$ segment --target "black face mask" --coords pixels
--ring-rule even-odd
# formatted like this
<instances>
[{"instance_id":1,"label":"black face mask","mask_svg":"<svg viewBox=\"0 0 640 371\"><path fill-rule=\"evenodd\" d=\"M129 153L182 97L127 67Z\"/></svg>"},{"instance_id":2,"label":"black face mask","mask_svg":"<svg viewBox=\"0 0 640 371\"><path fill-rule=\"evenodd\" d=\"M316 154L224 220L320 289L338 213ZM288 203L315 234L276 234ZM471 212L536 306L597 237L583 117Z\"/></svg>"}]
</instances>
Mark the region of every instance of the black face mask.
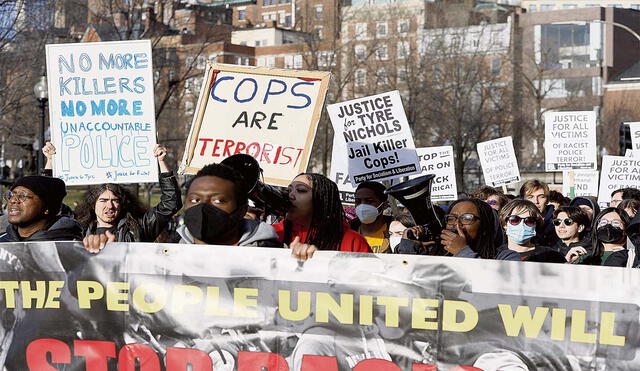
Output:
<instances>
[{"instance_id":1,"label":"black face mask","mask_svg":"<svg viewBox=\"0 0 640 371\"><path fill-rule=\"evenodd\" d=\"M608 224L603 226L597 230L597 236L598 240L604 243L614 243L620 241L624 236L624 232L621 228L617 227Z\"/></svg>"},{"instance_id":2,"label":"black face mask","mask_svg":"<svg viewBox=\"0 0 640 371\"><path fill-rule=\"evenodd\" d=\"M214 244L222 235L230 230L234 227L235 221L231 218L234 212L228 213L221 209L209 204L199 204L190 208L185 211L184 222L189 231L195 239L202 241L208 244Z\"/></svg>"}]
</instances>

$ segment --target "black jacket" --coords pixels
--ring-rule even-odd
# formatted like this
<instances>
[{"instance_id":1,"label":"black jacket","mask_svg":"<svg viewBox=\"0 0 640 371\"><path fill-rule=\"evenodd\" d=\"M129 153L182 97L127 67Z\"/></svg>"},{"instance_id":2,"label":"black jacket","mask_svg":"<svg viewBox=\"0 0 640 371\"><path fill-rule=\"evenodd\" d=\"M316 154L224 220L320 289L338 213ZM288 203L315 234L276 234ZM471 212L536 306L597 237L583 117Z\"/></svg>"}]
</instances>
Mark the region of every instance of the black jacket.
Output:
<instances>
[{"instance_id":1,"label":"black jacket","mask_svg":"<svg viewBox=\"0 0 640 371\"><path fill-rule=\"evenodd\" d=\"M61 216L57 216L49 225L46 229L37 231L27 238L21 238L18 233L18 229L15 225L9 224L4 234L0 235L0 242L23 242L46 241L75 241L82 240L82 229L79 223L73 219Z\"/></svg>"},{"instance_id":2,"label":"black jacket","mask_svg":"<svg viewBox=\"0 0 640 371\"><path fill-rule=\"evenodd\" d=\"M180 189L175 176L172 172L160 173L159 182L161 193L160 202L154 207L149 209L141 218L137 219L124 215L118 222L115 233L117 242L153 242L168 224L172 218L182 206L181 195ZM94 221L85 232L85 236L95 234L96 224Z\"/></svg>"}]
</instances>

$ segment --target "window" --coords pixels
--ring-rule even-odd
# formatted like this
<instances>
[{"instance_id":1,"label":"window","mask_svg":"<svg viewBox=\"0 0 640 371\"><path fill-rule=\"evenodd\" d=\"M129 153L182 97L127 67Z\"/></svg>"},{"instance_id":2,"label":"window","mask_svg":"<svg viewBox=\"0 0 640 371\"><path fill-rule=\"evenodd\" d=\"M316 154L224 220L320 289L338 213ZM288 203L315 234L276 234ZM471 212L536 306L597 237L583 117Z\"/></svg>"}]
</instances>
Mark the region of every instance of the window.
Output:
<instances>
[{"instance_id":1,"label":"window","mask_svg":"<svg viewBox=\"0 0 640 371\"><path fill-rule=\"evenodd\" d=\"M365 23L357 23L355 29L355 38L358 39L362 39L366 38L367 34L367 24Z\"/></svg>"},{"instance_id":2,"label":"window","mask_svg":"<svg viewBox=\"0 0 640 371\"><path fill-rule=\"evenodd\" d=\"M364 86L366 83L366 71L361 69L360 70L356 70L355 75L355 85L358 86Z\"/></svg>"},{"instance_id":3,"label":"window","mask_svg":"<svg viewBox=\"0 0 640 371\"><path fill-rule=\"evenodd\" d=\"M262 17L264 22L269 22L267 21L273 20L273 21L277 20L277 15L274 11L273 13L263 13Z\"/></svg>"},{"instance_id":4,"label":"window","mask_svg":"<svg viewBox=\"0 0 640 371\"><path fill-rule=\"evenodd\" d=\"M285 25L288 27L292 27L292 16L289 14L288 13L285 17Z\"/></svg>"},{"instance_id":5,"label":"window","mask_svg":"<svg viewBox=\"0 0 640 371\"><path fill-rule=\"evenodd\" d=\"M336 62L334 56L335 55L331 52L326 51L322 51L318 53L318 64L320 67L335 66Z\"/></svg>"},{"instance_id":6,"label":"window","mask_svg":"<svg viewBox=\"0 0 640 371\"><path fill-rule=\"evenodd\" d=\"M550 11L555 9L555 5L551 4L541 4L540 6L540 10L543 11Z\"/></svg>"},{"instance_id":7,"label":"window","mask_svg":"<svg viewBox=\"0 0 640 371\"><path fill-rule=\"evenodd\" d=\"M573 9L577 8L577 5L575 4L564 4L563 7L563 9Z\"/></svg>"},{"instance_id":8,"label":"window","mask_svg":"<svg viewBox=\"0 0 640 371\"><path fill-rule=\"evenodd\" d=\"M407 20L399 20L398 22L397 29L398 33L402 34L403 35L409 32L409 21Z\"/></svg>"},{"instance_id":9,"label":"window","mask_svg":"<svg viewBox=\"0 0 640 371\"><path fill-rule=\"evenodd\" d=\"M640 4L632 4L631 3L630 8L636 10L640 10Z\"/></svg>"},{"instance_id":10,"label":"window","mask_svg":"<svg viewBox=\"0 0 640 371\"><path fill-rule=\"evenodd\" d=\"M291 2L291 0L279 0L279 3L282 4L286 4Z\"/></svg>"},{"instance_id":11,"label":"window","mask_svg":"<svg viewBox=\"0 0 640 371\"><path fill-rule=\"evenodd\" d=\"M294 68L297 69L302 69L303 67L303 60L302 55L295 55L294 58Z\"/></svg>"},{"instance_id":12,"label":"window","mask_svg":"<svg viewBox=\"0 0 640 371\"><path fill-rule=\"evenodd\" d=\"M529 12L536 12L537 10L537 5L533 4L532 3L529 7Z\"/></svg>"},{"instance_id":13,"label":"window","mask_svg":"<svg viewBox=\"0 0 640 371\"><path fill-rule=\"evenodd\" d=\"M402 41L397 44L398 59L402 59L408 57L410 53L410 45L408 41Z\"/></svg>"},{"instance_id":14,"label":"window","mask_svg":"<svg viewBox=\"0 0 640 371\"><path fill-rule=\"evenodd\" d=\"M491 76L494 78L498 77L500 75L501 69L501 59L497 58L495 59L493 59L491 63Z\"/></svg>"},{"instance_id":15,"label":"window","mask_svg":"<svg viewBox=\"0 0 640 371\"><path fill-rule=\"evenodd\" d=\"M262 57L258 57L256 61L256 65L260 67L266 67L267 65L266 58Z\"/></svg>"},{"instance_id":16,"label":"window","mask_svg":"<svg viewBox=\"0 0 640 371\"><path fill-rule=\"evenodd\" d=\"M187 57L185 60L185 64L187 68L191 68L194 62L194 57Z\"/></svg>"},{"instance_id":17,"label":"window","mask_svg":"<svg viewBox=\"0 0 640 371\"><path fill-rule=\"evenodd\" d=\"M323 5L315 5L315 12L314 14L315 20L320 21L323 19Z\"/></svg>"},{"instance_id":18,"label":"window","mask_svg":"<svg viewBox=\"0 0 640 371\"><path fill-rule=\"evenodd\" d=\"M376 36L379 37L386 37L388 33L387 24L386 22L381 22L376 24Z\"/></svg>"},{"instance_id":19,"label":"window","mask_svg":"<svg viewBox=\"0 0 640 371\"><path fill-rule=\"evenodd\" d=\"M406 84L407 80L407 71L406 67L402 66L397 68L397 82L401 84Z\"/></svg>"},{"instance_id":20,"label":"window","mask_svg":"<svg viewBox=\"0 0 640 371\"><path fill-rule=\"evenodd\" d=\"M201 55L202 56L198 56L197 61L196 69L204 69L206 65L206 57Z\"/></svg>"},{"instance_id":21,"label":"window","mask_svg":"<svg viewBox=\"0 0 640 371\"><path fill-rule=\"evenodd\" d=\"M239 8L238 11L238 20L246 20L246 9L244 8Z\"/></svg>"},{"instance_id":22,"label":"window","mask_svg":"<svg viewBox=\"0 0 640 371\"><path fill-rule=\"evenodd\" d=\"M381 60L387 60L388 58L388 48L386 44L382 44L381 46L380 44L376 50L376 59Z\"/></svg>"},{"instance_id":23,"label":"window","mask_svg":"<svg viewBox=\"0 0 640 371\"><path fill-rule=\"evenodd\" d=\"M322 40L323 38L323 27L321 26L316 26L314 30L315 38L316 36L317 40Z\"/></svg>"},{"instance_id":24,"label":"window","mask_svg":"<svg viewBox=\"0 0 640 371\"><path fill-rule=\"evenodd\" d=\"M621 8L623 7L622 4L611 4L607 6L610 7L617 8Z\"/></svg>"},{"instance_id":25,"label":"window","mask_svg":"<svg viewBox=\"0 0 640 371\"><path fill-rule=\"evenodd\" d=\"M286 20L285 17L285 13L286 12L282 11L278 13L278 20L279 24L285 24Z\"/></svg>"},{"instance_id":26,"label":"window","mask_svg":"<svg viewBox=\"0 0 640 371\"><path fill-rule=\"evenodd\" d=\"M276 0L263 0L263 6L275 5L276 4Z\"/></svg>"},{"instance_id":27,"label":"window","mask_svg":"<svg viewBox=\"0 0 640 371\"><path fill-rule=\"evenodd\" d=\"M275 66L275 57L271 56L266 58L266 67L270 68L274 68Z\"/></svg>"},{"instance_id":28,"label":"window","mask_svg":"<svg viewBox=\"0 0 640 371\"><path fill-rule=\"evenodd\" d=\"M286 69L290 69L294 68L294 56L292 55L286 55L284 58L284 68Z\"/></svg>"},{"instance_id":29,"label":"window","mask_svg":"<svg viewBox=\"0 0 640 371\"><path fill-rule=\"evenodd\" d=\"M355 53L356 61L361 62L363 62L366 58L366 47L363 45L356 45L355 48Z\"/></svg>"},{"instance_id":30,"label":"window","mask_svg":"<svg viewBox=\"0 0 640 371\"><path fill-rule=\"evenodd\" d=\"M378 84L383 85L389 84L388 83L388 76L387 72L385 68L380 68L377 72L377 76Z\"/></svg>"}]
</instances>

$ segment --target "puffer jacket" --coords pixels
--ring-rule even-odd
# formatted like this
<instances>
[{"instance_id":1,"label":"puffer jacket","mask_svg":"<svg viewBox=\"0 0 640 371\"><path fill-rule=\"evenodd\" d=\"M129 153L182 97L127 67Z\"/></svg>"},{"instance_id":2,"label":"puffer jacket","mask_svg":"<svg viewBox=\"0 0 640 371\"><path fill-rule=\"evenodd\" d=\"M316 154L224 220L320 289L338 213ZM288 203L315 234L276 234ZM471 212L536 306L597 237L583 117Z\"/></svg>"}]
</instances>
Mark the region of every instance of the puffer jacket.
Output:
<instances>
[{"instance_id":1,"label":"puffer jacket","mask_svg":"<svg viewBox=\"0 0 640 371\"><path fill-rule=\"evenodd\" d=\"M151 208L140 218L136 219L128 215L124 215L118 222L115 233L117 242L153 242L168 224L173 216L182 208L181 193L177 180L173 172L160 173L159 182L161 193L160 202L155 207ZM85 232L85 236L95 234L96 227L96 223L92 223Z\"/></svg>"}]
</instances>

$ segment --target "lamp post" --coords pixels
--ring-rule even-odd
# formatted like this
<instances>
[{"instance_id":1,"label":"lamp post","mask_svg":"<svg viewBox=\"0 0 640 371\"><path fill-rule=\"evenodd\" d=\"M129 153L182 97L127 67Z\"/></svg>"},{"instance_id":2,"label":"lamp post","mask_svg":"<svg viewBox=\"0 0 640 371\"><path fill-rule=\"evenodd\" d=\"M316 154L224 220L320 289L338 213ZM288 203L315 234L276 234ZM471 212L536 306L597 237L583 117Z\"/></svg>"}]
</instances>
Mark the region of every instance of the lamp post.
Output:
<instances>
[{"instance_id":1,"label":"lamp post","mask_svg":"<svg viewBox=\"0 0 640 371\"><path fill-rule=\"evenodd\" d=\"M45 120L45 110L48 99L48 94L47 81L46 76L43 75L35 85L34 88L34 94L39 103L40 111L39 143L39 147L36 154L37 171L39 175L44 167L44 162L43 155L41 150L44 146Z\"/></svg>"}]
</instances>

